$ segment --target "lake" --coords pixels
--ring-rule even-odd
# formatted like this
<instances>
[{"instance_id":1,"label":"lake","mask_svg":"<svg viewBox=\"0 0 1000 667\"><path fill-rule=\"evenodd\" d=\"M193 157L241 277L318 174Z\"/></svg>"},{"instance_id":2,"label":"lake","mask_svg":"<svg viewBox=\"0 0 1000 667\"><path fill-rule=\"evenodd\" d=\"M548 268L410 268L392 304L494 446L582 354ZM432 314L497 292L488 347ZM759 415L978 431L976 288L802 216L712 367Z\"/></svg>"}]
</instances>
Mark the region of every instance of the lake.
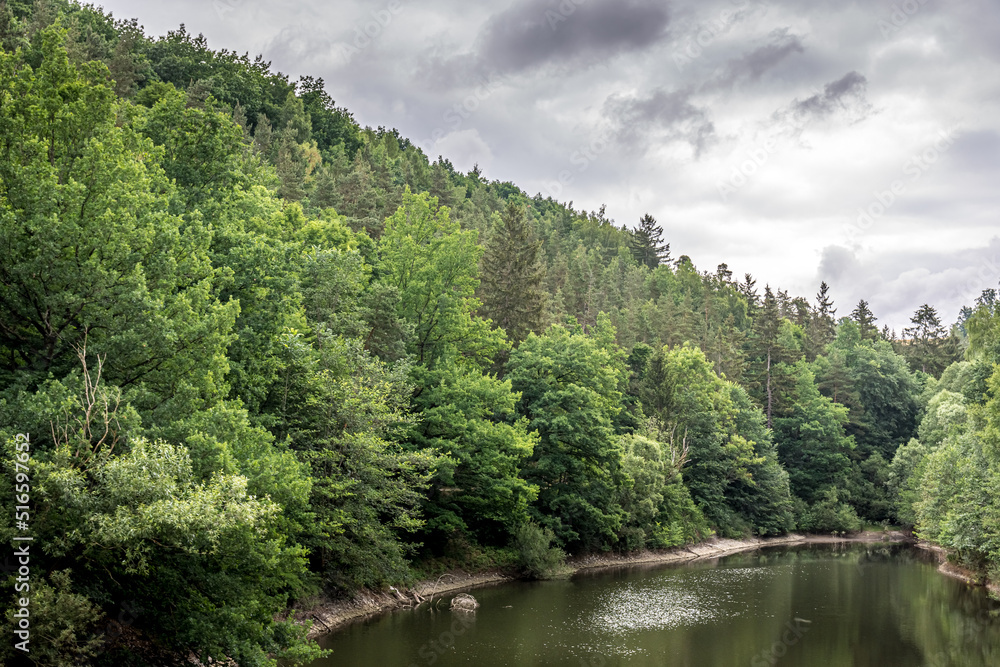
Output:
<instances>
[{"instance_id":1,"label":"lake","mask_svg":"<svg viewBox=\"0 0 1000 667\"><path fill-rule=\"evenodd\" d=\"M335 652L312 667L533 666L545 665L695 667L762 666L831 667L993 667L1000 665L1000 606L983 591L937 573L933 556L903 544L843 544L776 547L687 564L632 567L580 574L568 580L507 584L471 591L482 605L475 614L452 613L443 602L436 611L425 605L354 624L320 641Z\"/></svg>"}]
</instances>

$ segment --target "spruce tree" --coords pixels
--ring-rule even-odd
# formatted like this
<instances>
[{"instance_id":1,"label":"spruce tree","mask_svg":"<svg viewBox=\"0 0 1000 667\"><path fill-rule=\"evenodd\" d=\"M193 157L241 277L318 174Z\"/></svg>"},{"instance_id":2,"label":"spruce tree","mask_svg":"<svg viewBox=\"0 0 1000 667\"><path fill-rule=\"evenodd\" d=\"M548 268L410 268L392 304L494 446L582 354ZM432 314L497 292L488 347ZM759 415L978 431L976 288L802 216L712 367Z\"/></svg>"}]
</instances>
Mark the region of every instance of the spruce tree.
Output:
<instances>
[{"instance_id":1,"label":"spruce tree","mask_svg":"<svg viewBox=\"0 0 1000 667\"><path fill-rule=\"evenodd\" d=\"M744 278L744 282L737 285L738 290L746 300L748 313L752 318L755 314L756 310L760 304L760 299L756 289L756 281L750 273L745 273Z\"/></svg>"},{"instance_id":2,"label":"spruce tree","mask_svg":"<svg viewBox=\"0 0 1000 667\"><path fill-rule=\"evenodd\" d=\"M541 330L545 300L541 285L544 275L544 270L539 261L540 242L534 236L528 224L525 208L513 202L509 202L495 225L481 261L480 298L482 302L481 313L506 331L509 340L516 344L525 339L530 332Z\"/></svg>"},{"instance_id":3,"label":"spruce tree","mask_svg":"<svg viewBox=\"0 0 1000 667\"><path fill-rule=\"evenodd\" d=\"M750 343L751 355L754 359L751 365L750 374L755 380L752 384L766 415L768 428L772 428L772 420L776 399L773 374L774 366L780 359L778 339L782 319L780 315L779 302L769 286L766 286L763 300L754 317L753 331Z\"/></svg>"},{"instance_id":4,"label":"spruce tree","mask_svg":"<svg viewBox=\"0 0 1000 667\"><path fill-rule=\"evenodd\" d=\"M906 344L904 348L905 353L914 369L919 368L922 372L938 375L950 361L943 352L943 347L946 340L946 330L942 325L936 309L928 304L923 304L910 319L912 326L904 328L903 335Z\"/></svg>"},{"instance_id":5,"label":"spruce tree","mask_svg":"<svg viewBox=\"0 0 1000 667\"><path fill-rule=\"evenodd\" d=\"M663 243L662 238L663 230L652 216L647 213L641 219L638 227L631 233L630 243L632 256L639 264L648 266L651 270L670 261L670 243Z\"/></svg>"},{"instance_id":6,"label":"spruce tree","mask_svg":"<svg viewBox=\"0 0 1000 667\"><path fill-rule=\"evenodd\" d=\"M877 340L879 337L879 331L875 323L877 319L869 308L868 302L862 299L851 313L851 317L858 325L862 340Z\"/></svg>"},{"instance_id":7,"label":"spruce tree","mask_svg":"<svg viewBox=\"0 0 1000 667\"><path fill-rule=\"evenodd\" d=\"M810 360L823 353L826 347L836 336L836 310L833 306L833 302L829 294L829 286L825 281L820 284L820 290L816 296L816 303L809 321L807 332L807 349Z\"/></svg>"}]
</instances>

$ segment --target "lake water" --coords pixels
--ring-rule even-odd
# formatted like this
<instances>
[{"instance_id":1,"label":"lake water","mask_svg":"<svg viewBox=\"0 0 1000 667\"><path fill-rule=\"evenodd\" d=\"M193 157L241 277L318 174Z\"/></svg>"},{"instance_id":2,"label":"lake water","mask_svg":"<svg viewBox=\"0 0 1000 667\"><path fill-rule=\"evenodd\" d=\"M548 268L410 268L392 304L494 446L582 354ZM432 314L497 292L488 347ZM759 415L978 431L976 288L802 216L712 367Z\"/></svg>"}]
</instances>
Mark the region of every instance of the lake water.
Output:
<instances>
[{"instance_id":1,"label":"lake water","mask_svg":"<svg viewBox=\"0 0 1000 667\"><path fill-rule=\"evenodd\" d=\"M980 590L939 574L930 555L905 545L848 544L778 547L682 565L625 568L580 575L568 580L509 584L471 591L481 604L474 616L425 606L354 624L322 640L334 653L313 667L548 666L760 667L773 665L806 667L1000 667L1000 606Z\"/></svg>"}]
</instances>

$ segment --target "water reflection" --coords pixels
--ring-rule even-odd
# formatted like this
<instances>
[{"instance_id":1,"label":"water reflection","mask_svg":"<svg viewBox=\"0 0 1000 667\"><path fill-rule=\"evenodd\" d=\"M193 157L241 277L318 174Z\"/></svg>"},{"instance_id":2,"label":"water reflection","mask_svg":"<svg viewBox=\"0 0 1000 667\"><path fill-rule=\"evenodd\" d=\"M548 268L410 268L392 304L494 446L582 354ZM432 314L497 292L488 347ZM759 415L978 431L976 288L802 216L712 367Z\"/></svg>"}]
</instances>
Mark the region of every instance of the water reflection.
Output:
<instances>
[{"instance_id":1,"label":"water reflection","mask_svg":"<svg viewBox=\"0 0 1000 667\"><path fill-rule=\"evenodd\" d=\"M983 592L937 574L931 556L903 545L840 545L776 548L679 566L633 567L578 576L569 581L511 584L474 592L482 604L474 619L457 624L451 612L417 609L354 625L326 641L335 654L315 667L350 665L388 667L475 665L707 666L888 667L994 667L1000 664L1000 625L993 604Z\"/></svg>"}]
</instances>

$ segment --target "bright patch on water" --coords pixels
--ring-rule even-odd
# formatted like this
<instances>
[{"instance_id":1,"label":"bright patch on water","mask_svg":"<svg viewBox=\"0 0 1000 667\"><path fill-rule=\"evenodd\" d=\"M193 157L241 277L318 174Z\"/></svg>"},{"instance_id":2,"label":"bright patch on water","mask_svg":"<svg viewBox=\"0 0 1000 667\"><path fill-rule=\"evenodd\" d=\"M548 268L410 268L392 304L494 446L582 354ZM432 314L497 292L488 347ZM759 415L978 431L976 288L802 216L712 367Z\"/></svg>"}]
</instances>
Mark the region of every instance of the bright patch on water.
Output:
<instances>
[{"instance_id":1,"label":"bright patch on water","mask_svg":"<svg viewBox=\"0 0 1000 667\"><path fill-rule=\"evenodd\" d=\"M667 629L710 623L743 616L754 611L750 605L727 591L745 591L749 588L765 586L778 575L777 568L735 568L685 572L682 576L664 577L625 583L611 590L607 590L597 599L595 611L580 620L589 628L619 635L634 632Z\"/></svg>"}]
</instances>

